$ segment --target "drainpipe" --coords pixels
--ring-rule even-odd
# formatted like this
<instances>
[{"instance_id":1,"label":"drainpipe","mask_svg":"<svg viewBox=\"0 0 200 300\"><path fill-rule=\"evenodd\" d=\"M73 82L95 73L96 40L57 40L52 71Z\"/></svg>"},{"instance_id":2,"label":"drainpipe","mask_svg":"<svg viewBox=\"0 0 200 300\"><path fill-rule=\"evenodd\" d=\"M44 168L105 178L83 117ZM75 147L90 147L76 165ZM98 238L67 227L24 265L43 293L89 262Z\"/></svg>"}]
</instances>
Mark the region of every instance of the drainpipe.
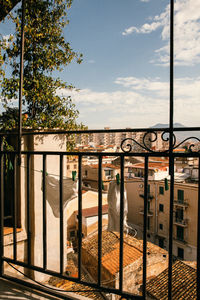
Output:
<instances>
[{"instance_id":1,"label":"drainpipe","mask_svg":"<svg viewBox=\"0 0 200 300\"><path fill-rule=\"evenodd\" d=\"M24 34L25 16L25 1L27 0L22 0L22 10L21 29L21 34L20 53L20 75L19 94L19 107L18 126L18 165L21 165L21 146L22 128L22 106L23 88L23 76L24 58Z\"/></svg>"}]
</instances>

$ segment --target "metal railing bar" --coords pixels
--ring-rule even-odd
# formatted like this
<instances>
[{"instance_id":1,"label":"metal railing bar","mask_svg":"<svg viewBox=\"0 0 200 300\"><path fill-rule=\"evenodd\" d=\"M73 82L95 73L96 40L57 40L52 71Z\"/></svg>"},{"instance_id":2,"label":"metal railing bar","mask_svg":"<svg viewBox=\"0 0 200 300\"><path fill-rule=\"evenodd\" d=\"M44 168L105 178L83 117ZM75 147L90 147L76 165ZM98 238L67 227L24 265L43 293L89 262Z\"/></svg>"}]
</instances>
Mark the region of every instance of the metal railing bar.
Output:
<instances>
[{"instance_id":1,"label":"metal railing bar","mask_svg":"<svg viewBox=\"0 0 200 300\"><path fill-rule=\"evenodd\" d=\"M53 295L62 299L77 299L77 297L72 298L75 291L66 293L64 290L60 292L61 293L55 291L55 292L51 290L48 290L48 287L46 288L43 287L38 284L34 284L27 281L22 280L18 278L14 278L8 275L5 275L5 274L1 277L13 282L27 286L27 287L47 293L51 295ZM123 293L123 295L117 291L116 293L114 289L104 288L106 287L101 287L101 290L98 290L98 286L94 284L91 283L87 286L89 286L96 289L97 290L92 292L103 292L114 293L118 295L123 296L128 299L134 299L132 300L142 299L142 297L137 295L133 295L128 293ZM81 282L81 284L86 285L84 282ZM68 296L69 294L70 296L70 297ZM88 290L87 293L89 292Z\"/></svg>"},{"instance_id":2,"label":"metal railing bar","mask_svg":"<svg viewBox=\"0 0 200 300\"><path fill-rule=\"evenodd\" d=\"M200 157L198 163L199 167L198 172L198 210L197 223L198 221L197 228L197 299L200 299Z\"/></svg>"},{"instance_id":3,"label":"metal railing bar","mask_svg":"<svg viewBox=\"0 0 200 300\"><path fill-rule=\"evenodd\" d=\"M98 174L98 286L101 286L101 275L102 255L102 158L100 155L99 159Z\"/></svg>"},{"instance_id":4,"label":"metal railing bar","mask_svg":"<svg viewBox=\"0 0 200 300\"><path fill-rule=\"evenodd\" d=\"M28 155L26 154L39 155L44 155L42 154L51 155L62 155L60 154L75 156L103 156L115 156L120 157L124 156L124 153L104 152L83 152L85 151L77 152L70 152L46 151L22 151L21 154ZM129 153L125 153L127 157L131 156L136 157L169 157L170 155L175 158L182 157L199 157L200 153L199 152L181 153L173 153L169 155L169 153L163 152L154 152L156 153L150 152L152 153L144 152L133 152ZM2 154L6 154L11 153L16 154L19 152L15 151L1 151Z\"/></svg>"},{"instance_id":5,"label":"metal railing bar","mask_svg":"<svg viewBox=\"0 0 200 300\"><path fill-rule=\"evenodd\" d=\"M53 271L47 269L45 270L41 267L39 267L32 265L30 267L25 263L21 261L14 261L13 259L5 257L3 257L3 260L10 263L21 266L25 268L28 268L35 271L43 273L63 279L68 280L73 282L82 284L93 288L98 289L98 284L90 282L87 282L83 280L79 280L79 278L67 276L68 275L60 274L59 272ZM143 299L141 296L136 296L130 293L126 292L120 293L122 292L118 289L105 287L101 286L101 292L103 291L120 295L127 296L128 298L132 298L135 299L134 297L136 297L136 299Z\"/></svg>"},{"instance_id":6,"label":"metal railing bar","mask_svg":"<svg viewBox=\"0 0 200 300\"><path fill-rule=\"evenodd\" d=\"M43 194L43 266L44 270L46 269L47 265L47 248L46 241L47 243L46 226L46 154L43 154L43 171L42 175L43 181L42 180Z\"/></svg>"},{"instance_id":7,"label":"metal railing bar","mask_svg":"<svg viewBox=\"0 0 200 300\"><path fill-rule=\"evenodd\" d=\"M15 261L17 258L17 240L16 236L17 218L17 211L16 196L16 190L17 184L16 182L17 176L16 174L17 170L16 166L17 167L16 163L17 163L16 159L16 155L14 155L13 164L13 172L14 176L13 181L13 214L13 256Z\"/></svg>"},{"instance_id":8,"label":"metal railing bar","mask_svg":"<svg viewBox=\"0 0 200 300\"><path fill-rule=\"evenodd\" d=\"M170 129L170 127L162 127L160 128L139 128L119 129L108 129L106 130L102 129L82 130L72 130L68 131L64 130L46 131L31 131L31 130L26 132L25 130L28 130L25 128L21 128L25 131L22 131L22 136L29 135L40 135L59 134L64 134L68 135L73 134L86 134L95 133L93 134L102 133L115 133L120 132L124 133L135 132L156 132L165 131ZM200 131L200 127L174 127L174 131L178 132L181 131ZM5 132L0 132L0 136L12 135L14 136L18 135L18 132L8 131L3 131Z\"/></svg>"},{"instance_id":9,"label":"metal railing bar","mask_svg":"<svg viewBox=\"0 0 200 300\"><path fill-rule=\"evenodd\" d=\"M32 264L31 263L31 225L30 208L30 161L31 163L30 157L31 157L28 153L27 158L27 241L28 259L28 265Z\"/></svg>"},{"instance_id":10,"label":"metal railing bar","mask_svg":"<svg viewBox=\"0 0 200 300\"><path fill-rule=\"evenodd\" d=\"M4 177L3 173L4 165L4 156L1 152L0 155L0 192L0 276L2 276L4 272L4 266L2 258L4 254ZM1 142L1 150L3 146Z\"/></svg>"},{"instance_id":11,"label":"metal railing bar","mask_svg":"<svg viewBox=\"0 0 200 300\"><path fill-rule=\"evenodd\" d=\"M169 227L169 261L168 282L168 299L171 300L172 298L172 267L173 263L172 259L173 259L172 253L173 249L173 211L174 189L174 159L172 155L173 151L173 135L174 127L173 129L174 115L174 0L170 0L170 97L169 110L170 108L169 115L169 127L170 132L169 139L169 173L171 177L170 190L170 206Z\"/></svg>"},{"instance_id":12,"label":"metal railing bar","mask_svg":"<svg viewBox=\"0 0 200 300\"><path fill-rule=\"evenodd\" d=\"M81 280L82 272L82 157L80 154L78 162L78 279Z\"/></svg>"},{"instance_id":13,"label":"metal railing bar","mask_svg":"<svg viewBox=\"0 0 200 300\"><path fill-rule=\"evenodd\" d=\"M146 299L146 287L147 269L146 271L147 265L147 214L148 190L148 157L145 157L145 168L144 187L144 208L143 227L143 288L142 286L143 292L143 299Z\"/></svg>"},{"instance_id":14,"label":"metal railing bar","mask_svg":"<svg viewBox=\"0 0 200 300\"><path fill-rule=\"evenodd\" d=\"M119 265L119 289L122 293L123 289L123 259L124 253L123 249L124 243L124 156L121 156L120 169L121 178L120 187L120 240Z\"/></svg>"},{"instance_id":15,"label":"metal railing bar","mask_svg":"<svg viewBox=\"0 0 200 300\"><path fill-rule=\"evenodd\" d=\"M168 299L172 299L172 275L173 257L173 213L174 195L174 159L171 155L169 163L170 175L170 203L169 222L169 263L168 280Z\"/></svg>"},{"instance_id":16,"label":"metal railing bar","mask_svg":"<svg viewBox=\"0 0 200 300\"><path fill-rule=\"evenodd\" d=\"M60 184L59 188L60 192L60 271L61 275L63 273L64 257L64 248L63 250L64 244L64 238L63 221L63 155L60 155Z\"/></svg>"},{"instance_id":17,"label":"metal railing bar","mask_svg":"<svg viewBox=\"0 0 200 300\"><path fill-rule=\"evenodd\" d=\"M45 293L52 296L56 297L58 299L72 299L77 300L77 299L75 296L74 298L72 293L64 294L63 293L61 289L60 293L56 291L49 290L47 286L47 288L43 287L38 284L34 284L27 281L21 280L22 279L12 277L8 275L5 275L2 277L10 281L21 285L35 290L36 293L39 292ZM44 293L43 296L44 298ZM52 299L54 298L49 298Z\"/></svg>"}]
</instances>

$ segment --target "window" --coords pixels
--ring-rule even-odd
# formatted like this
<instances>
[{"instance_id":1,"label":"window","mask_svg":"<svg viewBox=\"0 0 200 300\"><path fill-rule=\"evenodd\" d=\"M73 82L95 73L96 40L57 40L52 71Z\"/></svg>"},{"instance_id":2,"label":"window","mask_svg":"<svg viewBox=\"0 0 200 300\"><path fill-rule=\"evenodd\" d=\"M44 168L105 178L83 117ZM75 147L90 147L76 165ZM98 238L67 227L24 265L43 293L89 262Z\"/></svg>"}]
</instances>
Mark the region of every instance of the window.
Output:
<instances>
[{"instance_id":1,"label":"window","mask_svg":"<svg viewBox=\"0 0 200 300\"><path fill-rule=\"evenodd\" d=\"M71 169L70 168L70 165L67 165L67 170Z\"/></svg>"},{"instance_id":2,"label":"window","mask_svg":"<svg viewBox=\"0 0 200 300\"><path fill-rule=\"evenodd\" d=\"M162 230L163 230L163 224L159 224L159 229Z\"/></svg>"},{"instance_id":3,"label":"window","mask_svg":"<svg viewBox=\"0 0 200 300\"><path fill-rule=\"evenodd\" d=\"M88 174L88 171L86 169L85 171L85 176L89 175Z\"/></svg>"},{"instance_id":4,"label":"window","mask_svg":"<svg viewBox=\"0 0 200 300\"><path fill-rule=\"evenodd\" d=\"M159 247L164 248L164 239L163 238L159 238L158 240L159 244Z\"/></svg>"},{"instance_id":5,"label":"window","mask_svg":"<svg viewBox=\"0 0 200 300\"><path fill-rule=\"evenodd\" d=\"M77 167L76 163L74 166L74 169L78 168Z\"/></svg>"},{"instance_id":6,"label":"window","mask_svg":"<svg viewBox=\"0 0 200 300\"><path fill-rule=\"evenodd\" d=\"M149 194L150 192L150 184L148 184L147 191Z\"/></svg>"},{"instance_id":7,"label":"window","mask_svg":"<svg viewBox=\"0 0 200 300\"><path fill-rule=\"evenodd\" d=\"M178 201L181 203L183 203L184 199L184 191L182 190L178 190L177 193Z\"/></svg>"},{"instance_id":8,"label":"window","mask_svg":"<svg viewBox=\"0 0 200 300\"><path fill-rule=\"evenodd\" d=\"M164 205L163 204L159 204L159 210L160 212L164 212Z\"/></svg>"},{"instance_id":9,"label":"window","mask_svg":"<svg viewBox=\"0 0 200 300\"><path fill-rule=\"evenodd\" d=\"M105 176L111 176L111 170L105 170Z\"/></svg>"},{"instance_id":10,"label":"window","mask_svg":"<svg viewBox=\"0 0 200 300\"><path fill-rule=\"evenodd\" d=\"M183 261L184 257L184 249L178 247L177 254L178 258L182 259Z\"/></svg>"},{"instance_id":11,"label":"window","mask_svg":"<svg viewBox=\"0 0 200 300\"><path fill-rule=\"evenodd\" d=\"M184 239L184 228L180 226L177 226L177 239L183 241Z\"/></svg>"},{"instance_id":12,"label":"window","mask_svg":"<svg viewBox=\"0 0 200 300\"><path fill-rule=\"evenodd\" d=\"M176 222L177 220L182 221L184 217L183 214L184 214L183 209L177 209L176 212L175 217L176 215Z\"/></svg>"},{"instance_id":13,"label":"window","mask_svg":"<svg viewBox=\"0 0 200 300\"><path fill-rule=\"evenodd\" d=\"M159 187L159 194L164 195L164 187L160 186Z\"/></svg>"}]
</instances>

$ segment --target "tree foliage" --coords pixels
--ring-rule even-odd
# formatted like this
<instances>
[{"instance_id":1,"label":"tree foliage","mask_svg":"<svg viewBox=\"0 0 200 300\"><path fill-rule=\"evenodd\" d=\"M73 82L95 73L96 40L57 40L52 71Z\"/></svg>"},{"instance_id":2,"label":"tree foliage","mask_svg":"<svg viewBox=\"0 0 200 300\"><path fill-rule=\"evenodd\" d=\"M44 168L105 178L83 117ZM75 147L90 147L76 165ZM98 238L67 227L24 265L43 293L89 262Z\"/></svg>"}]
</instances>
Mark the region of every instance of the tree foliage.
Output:
<instances>
[{"instance_id":1,"label":"tree foliage","mask_svg":"<svg viewBox=\"0 0 200 300\"><path fill-rule=\"evenodd\" d=\"M23 127L27 127L35 129L42 128L53 128L76 129L85 127L81 124L77 124L78 111L70 97L60 96L58 92L61 88L74 88L59 78L54 78L53 71L60 71L74 60L80 64L82 60L82 54L79 54L72 49L69 42L65 41L63 31L64 27L68 24L67 13L72 3L72 0L28 0L26 5L25 30L24 59L23 109L26 116L23 120ZM20 67L20 62L21 18L22 11L20 6L15 14L10 16L14 22L16 30L14 35L9 37L9 40L1 39L0 48L0 62L2 66L8 64L11 68L11 75L6 77L1 67L2 83L2 93L1 97L6 111L2 117L1 127L4 120L14 113L15 118L5 124L9 129L17 126L16 110L9 109L9 104L18 98Z\"/></svg>"}]
</instances>

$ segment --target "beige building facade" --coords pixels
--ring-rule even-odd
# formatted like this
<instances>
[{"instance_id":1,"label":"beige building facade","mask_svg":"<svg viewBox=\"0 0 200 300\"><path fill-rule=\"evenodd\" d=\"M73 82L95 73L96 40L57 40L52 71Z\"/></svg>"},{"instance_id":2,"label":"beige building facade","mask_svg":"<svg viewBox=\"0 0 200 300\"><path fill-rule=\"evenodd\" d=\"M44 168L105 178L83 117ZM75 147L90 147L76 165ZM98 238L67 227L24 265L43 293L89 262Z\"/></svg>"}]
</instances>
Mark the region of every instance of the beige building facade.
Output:
<instances>
[{"instance_id":1,"label":"beige building facade","mask_svg":"<svg viewBox=\"0 0 200 300\"><path fill-rule=\"evenodd\" d=\"M174 183L174 196L173 219L173 255L184 260L196 260L197 242L197 218L198 196L198 187L196 184L180 183ZM148 205L147 228L147 239L163 248L168 249L169 243L169 222L170 200L170 182L169 185L169 189L166 191L164 181L148 181ZM137 231L137 236L141 238L143 233L144 201L144 181L139 178L135 178L126 182L128 205L128 221Z\"/></svg>"}]
</instances>

